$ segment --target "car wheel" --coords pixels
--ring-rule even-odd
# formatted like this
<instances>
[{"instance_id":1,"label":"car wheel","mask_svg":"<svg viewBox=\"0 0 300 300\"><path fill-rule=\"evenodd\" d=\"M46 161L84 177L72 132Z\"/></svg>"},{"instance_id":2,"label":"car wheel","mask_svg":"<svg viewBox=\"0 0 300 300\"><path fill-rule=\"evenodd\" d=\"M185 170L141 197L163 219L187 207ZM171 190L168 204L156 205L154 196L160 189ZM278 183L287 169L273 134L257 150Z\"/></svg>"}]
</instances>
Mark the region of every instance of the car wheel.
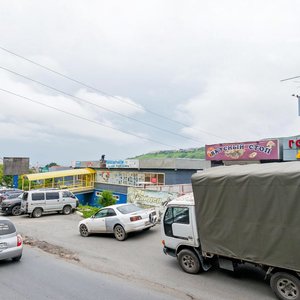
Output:
<instances>
[{"instance_id":1,"label":"car wheel","mask_svg":"<svg viewBox=\"0 0 300 300\"><path fill-rule=\"evenodd\" d=\"M270 285L272 289L278 298L282 300L299 300L300 298L300 281L297 277L287 273L282 272L278 272L278 273L273 274L270 280Z\"/></svg>"},{"instance_id":2,"label":"car wheel","mask_svg":"<svg viewBox=\"0 0 300 300\"><path fill-rule=\"evenodd\" d=\"M64 215L69 215L72 211L72 210L71 206L67 205L65 207L64 205L63 211L62 211Z\"/></svg>"},{"instance_id":3,"label":"car wheel","mask_svg":"<svg viewBox=\"0 0 300 300\"><path fill-rule=\"evenodd\" d=\"M32 212L32 216L35 218L38 218L42 216L42 209L41 208L37 208Z\"/></svg>"},{"instance_id":4,"label":"car wheel","mask_svg":"<svg viewBox=\"0 0 300 300\"><path fill-rule=\"evenodd\" d=\"M79 229L81 236L86 237L90 236L89 235L88 229L86 225L85 224L81 224Z\"/></svg>"},{"instance_id":5,"label":"car wheel","mask_svg":"<svg viewBox=\"0 0 300 300\"><path fill-rule=\"evenodd\" d=\"M183 249L185 250L180 251L177 258L179 263L179 264L184 271L191 274L198 274L201 269L201 267L199 259L196 254L192 251L187 249Z\"/></svg>"},{"instance_id":6,"label":"car wheel","mask_svg":"<svg viewBox=\"0 0 300 300\"><path fill-rule=\"evenodd\" d=\"M13 207L11 211L11 212L13 216L17 216L21 215L20 205L17 205Z\"/></svg>"},{"instance_id":7,"label":"car wheel","mask_svg":"<svg viewBox=\"0 0 300 300\"><path fill-rule=\"evenodd\" d=\"M12 261L16 262L19 261L20 261L20 260L22 256L23 255L18 255L20 256L14 257L13 256Z\"/></svg>"},{"instance_id":8,"label":"car wheel","mask_svg":"<svg viewBox=\"0 0 300 300\"><path fill-rule=\"evenodd\" d=\"M115 238L119 241L123 241L127 238L127 234L124 229L121 225L116 225L114 229L114 234Z\"/></svg>"}]
</instances>

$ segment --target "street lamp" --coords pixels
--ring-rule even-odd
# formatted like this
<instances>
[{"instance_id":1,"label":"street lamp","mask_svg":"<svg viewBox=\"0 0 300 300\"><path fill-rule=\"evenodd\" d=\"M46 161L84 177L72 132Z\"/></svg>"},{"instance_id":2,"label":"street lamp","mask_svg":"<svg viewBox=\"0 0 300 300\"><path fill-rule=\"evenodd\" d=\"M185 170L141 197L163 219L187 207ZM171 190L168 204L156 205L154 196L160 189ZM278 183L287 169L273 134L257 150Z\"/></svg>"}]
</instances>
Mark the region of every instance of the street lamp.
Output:
<instances>
[{"instance_id":1,"label":"street lamp","mask_svg":"<svg viewBox=\"0 0 300 300\"><path fill-rule=\"evenodd\" d=\"M298 95L292 94L292 96L296 97L298 100L298 116L300 116L300 96Z\"/></svg>"}]
</instances>

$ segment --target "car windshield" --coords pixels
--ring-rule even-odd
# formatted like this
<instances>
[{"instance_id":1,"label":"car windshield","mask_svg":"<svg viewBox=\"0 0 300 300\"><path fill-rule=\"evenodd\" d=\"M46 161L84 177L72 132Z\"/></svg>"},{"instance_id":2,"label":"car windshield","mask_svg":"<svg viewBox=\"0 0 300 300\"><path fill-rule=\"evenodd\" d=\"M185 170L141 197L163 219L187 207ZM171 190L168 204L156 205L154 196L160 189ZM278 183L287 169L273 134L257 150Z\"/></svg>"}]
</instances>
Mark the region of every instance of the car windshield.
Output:
<instances>
[{"instance_id":1,"label":"car windshield","mask_svg":"<svg viewBox=\"0 0 300 300\"><path fill-rule=\"evenodd\" d=\"M0 220L0 236L10 234L16 232L15 226L9 221L7 220Z\"/></svg>"},{"instance_id":2,"label":"car windshield","mask_svg":"<svg viewBox=\"0 0 300 300\"><path fill-rule=\"evenodd\" d=\"M20 193L15 193L13 194L9 194L7 198L8 199L13 199L19 197Z\"/></svg>"},{"instance_id":3,"label":"car windshield","mask_svg":"<svg viewBox=\"0 0 300 300\"><path fill-rule=\"evenodd\" d=\"M143 209L133 204L127 204L129 205L125 205L118 207L117 206L117 210L123 214L127 214L132 213L134 212L143 210Z\"/></svg>"}]
</instances>

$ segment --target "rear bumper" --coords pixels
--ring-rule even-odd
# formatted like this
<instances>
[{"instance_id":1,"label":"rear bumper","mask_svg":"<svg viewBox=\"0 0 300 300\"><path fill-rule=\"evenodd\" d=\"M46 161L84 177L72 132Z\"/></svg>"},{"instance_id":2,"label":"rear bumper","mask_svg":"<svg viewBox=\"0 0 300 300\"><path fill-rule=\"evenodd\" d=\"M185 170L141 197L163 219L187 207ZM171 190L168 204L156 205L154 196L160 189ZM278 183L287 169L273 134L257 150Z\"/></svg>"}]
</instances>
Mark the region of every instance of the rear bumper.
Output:
<instances>
[{"instance_id":1,"label":"rear bumper","mask_svg":"<svg viewBox=\"0 0 300 300\"><path fill-rule=\"evenodd\" d=\"M153 223L143 220L139 221L137 221L131 222L132 223L126 225L125 231L128 232L140 231L144 229L152 227L156 225L156 223Z\"/></svg>"},{"instance_id":2,"label":"rear bumper","mask_svg":"<svg viewBox=\"0 0 300 300\"><path fill-rule=\"evenodd\" d=\"M0 250L0 260L8 259L17 257L21 255L22 255L23 247L24 246L19 246L21 247L16 247L7 249L2 251L2 253Z\"/></svg>"}]
</instances>

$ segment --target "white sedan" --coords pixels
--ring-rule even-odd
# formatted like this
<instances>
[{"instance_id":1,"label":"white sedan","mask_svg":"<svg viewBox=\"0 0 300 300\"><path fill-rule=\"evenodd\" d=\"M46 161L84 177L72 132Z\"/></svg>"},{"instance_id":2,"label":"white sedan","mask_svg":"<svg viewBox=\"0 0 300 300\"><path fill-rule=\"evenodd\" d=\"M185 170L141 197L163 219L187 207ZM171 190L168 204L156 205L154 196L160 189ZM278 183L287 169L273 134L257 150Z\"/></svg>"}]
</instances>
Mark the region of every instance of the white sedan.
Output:
<instances>
[{"instance_id":1,"label":"white sedan","mask_svg":"<svg viewBox=\"0 0 300 300\"><path fill-rule=\"evenodd\" d=\"M126 240L128 233L136 231L146 230L156 225L157 221L157 215L155 209L143 209L139 207L134 204L119 204L101 208L96 214L89 218L82 220L79 224L79 231L82 237L86 237L92 233L114 233L115 238L120 241Z\"/></svg>"}]
</instances>

